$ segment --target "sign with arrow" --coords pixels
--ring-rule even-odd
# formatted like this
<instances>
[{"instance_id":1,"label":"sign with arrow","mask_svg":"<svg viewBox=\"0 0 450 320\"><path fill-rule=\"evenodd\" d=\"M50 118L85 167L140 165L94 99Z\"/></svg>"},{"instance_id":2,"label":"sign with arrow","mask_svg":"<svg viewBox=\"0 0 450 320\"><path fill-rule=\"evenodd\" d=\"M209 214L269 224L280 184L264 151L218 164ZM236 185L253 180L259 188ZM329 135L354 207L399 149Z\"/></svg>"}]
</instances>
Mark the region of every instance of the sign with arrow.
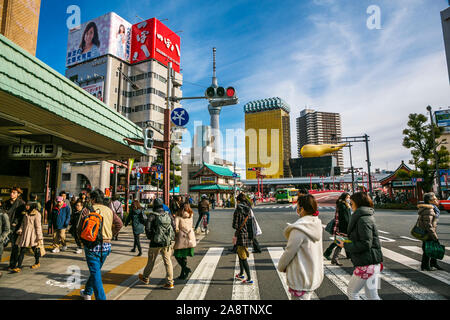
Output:
<instances>
[{"instance_id":1,"label":"sign with arrow","mask_svg":"<svg viewBox=\"0 0 450 320\"><path fill-rule=\"evenodd\" d=\"M185 109L181 108L177 108L172 111L171 116L172 123L177 126L184 127L189 121L189 115L187 111Z\"/></svg>"}]
</instances>

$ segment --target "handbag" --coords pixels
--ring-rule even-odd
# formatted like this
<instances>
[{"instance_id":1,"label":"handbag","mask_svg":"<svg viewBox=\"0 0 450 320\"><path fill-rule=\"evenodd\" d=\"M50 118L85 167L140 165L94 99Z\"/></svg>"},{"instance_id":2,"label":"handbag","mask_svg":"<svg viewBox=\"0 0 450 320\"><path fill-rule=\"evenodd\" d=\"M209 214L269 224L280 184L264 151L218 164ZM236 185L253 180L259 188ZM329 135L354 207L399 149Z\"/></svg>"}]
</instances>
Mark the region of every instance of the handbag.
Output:
<instances>
[{"instance_id":1,"label":"handbag","mask_svg":"<svg viewBox=\"0 0 450 320\"><path fill-rule=\"evenodd\" d=\"M253 228L255 237L262 235L262 231L260 227L252 210L251 211Z\"/></svg>"},{"instance_id":2,"label":"handbag","mask_svg":"<svg viewBox=\"0 0 450 320\"><path fill-rule=\"evenodd\" d=\"M247 216L244 220L242 224L238 230L237 230L235 234L239 233L242 229L244 225L245 225L247 221L249 216ZM237 243L237 239L236 234L232 239L233 246L234 245L238 244Z\"/></svg>"},{"instance_id":3,"label":"handbag","mask_svg":"<svg viewBox=\"0 0 450 320\"><path fill-rule=\"evenodd\" d=\"M412 236L419 240L424 241L428 240L428 238L429 236L427 231L419 227L419 218L416 223L411 230L411 232L410 232Z\"/></svg>"},{"instance_id":4,"label":"handbag","mask_svg":"<svg viewBox=\"0 0 450 320\"><path fill-rule=\"evenodd\" d=\"M445 252L445 246L440 244L438 241L434 241L433 240L429 241L425 241L424 250L425 253L428 257L433 258L438 260L442 260L444 256Z\"/></svg>"},{"instance_id":5,"label":"handbag","mask_svg":"<svg viewBox=\"0 0 450 320\"><path fill-rule=\"evenodd\" d=\"M336 220L334 217L330 222L326 225L325 230L326 231L331 234L333 235L334 228Z\"/></svg>"},{"instance_id":6,"label":"handbag","mask_svg":"<svg viewBox=\"0 0 450 320\"><path fill-rule=\"evenodd\" d=\"M42 257L46 255L46 251L43 243L40 243L39 248L38 248L40 251L40 257Z\"/></svg>"}]
</instances>

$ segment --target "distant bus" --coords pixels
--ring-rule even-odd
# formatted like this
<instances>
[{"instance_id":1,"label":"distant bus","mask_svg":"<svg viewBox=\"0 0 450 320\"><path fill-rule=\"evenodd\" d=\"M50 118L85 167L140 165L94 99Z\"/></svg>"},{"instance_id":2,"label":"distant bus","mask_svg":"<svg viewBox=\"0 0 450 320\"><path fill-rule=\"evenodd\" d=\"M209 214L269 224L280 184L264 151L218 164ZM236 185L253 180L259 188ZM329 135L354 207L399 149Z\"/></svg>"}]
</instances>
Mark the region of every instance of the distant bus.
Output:
<instances>
[{"instance_id":1,"label":"distant bus","mask_svg":"<svg viewBox=\"0 0 450 320\"><path fill-rule=\"evenodd\" d=\"M298 189L292 188L284 188L282 189L278 189L276 192L276 199L277 203L287 202L290 203L296 202L298 197Z\"/></svg>"}]
</instances>

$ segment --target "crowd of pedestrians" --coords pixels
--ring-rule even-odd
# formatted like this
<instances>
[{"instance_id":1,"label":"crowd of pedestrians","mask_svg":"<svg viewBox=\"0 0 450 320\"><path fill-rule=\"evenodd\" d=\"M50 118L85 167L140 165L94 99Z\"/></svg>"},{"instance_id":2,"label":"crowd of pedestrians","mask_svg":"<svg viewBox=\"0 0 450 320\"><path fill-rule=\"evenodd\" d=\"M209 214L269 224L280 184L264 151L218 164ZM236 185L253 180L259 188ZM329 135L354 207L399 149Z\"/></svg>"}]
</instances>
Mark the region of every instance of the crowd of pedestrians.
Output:
<instances>
[{"instance_id":1,"label":"crowd of pedestrians","mask_svg":"<svg viewBox=\"0 0 450 320\"><path fill-rule=\"evenodd\" d=\"M210 219L210 199L204 194L198 205L198 220L194 226L191 197L174 196L168 208L159 197L153 200L151 212L147 212L136 199L132 202L131 209L124 222L124 212L119 198L107 199L100 190L95 190L70 201L64 191L44 205L48 215L48 231L53 233L52 254L67 250L66 229L70 226L69 232L73 237L77 246L75 252L80 255L83 251L90 274L84 288L80 293L85 300L91 300L94 294L97 300L105 300L106 296L103 287L101 270L112 249L112 240L117 239L123 224L132 226L133 240L132 252L138 251L137 256L142 256L143 251L140 238L143 233L150 240L146 265L143 272L138 277L142 283L148 284L157 258L161 254L166 272L164 289L174 289L174 273L171 259L172 254L181 268L179 280L186 280L192 271L188 266L188 258L194 256L197 243L196 232L204 216ZM330 231L335 239L323 253L322 222L319 218L318 205L315 197L300 189L297 204L298 220L284 228L284 233L287 243L277 267L278 271L286 274L286 280L292 300L309 300L324 278L324 257L335 265L342 266L338 259L342 249L354 268L347 290L349 300L361 300L360 292L364 287L366 298L379 301L378 291L380 275L383 269L383 257L375 217L374 205L371 197L366 192L344 193L336 200L336 213ZM14 273L21 273L25 253L31 249L35 260L31 268L37 270L40 266L40 259L45 253L42 225L42 209L35 194L30 196L30 201L24 202L21 198L22 192L21 188L12 188L9 200L0 203L0 260L5 247L11 244L11 254L8 270ZM239 272L234 279L250 286L253 282L248 261L249 247L253 246L253 253L262 252L256 237L262 233L252 209L252 200L241 192L236 199L237 203L231 223L234 232L232 240L234 246L232 250L237 255L239 262ZM424 195L424 204L418 204L418 218L416 227L424 230L422 264L422 271L443 270L427 250L427 241L439 242L436 230L439 217L438 200L432 192Z\"/></svg>"}]
</instances>

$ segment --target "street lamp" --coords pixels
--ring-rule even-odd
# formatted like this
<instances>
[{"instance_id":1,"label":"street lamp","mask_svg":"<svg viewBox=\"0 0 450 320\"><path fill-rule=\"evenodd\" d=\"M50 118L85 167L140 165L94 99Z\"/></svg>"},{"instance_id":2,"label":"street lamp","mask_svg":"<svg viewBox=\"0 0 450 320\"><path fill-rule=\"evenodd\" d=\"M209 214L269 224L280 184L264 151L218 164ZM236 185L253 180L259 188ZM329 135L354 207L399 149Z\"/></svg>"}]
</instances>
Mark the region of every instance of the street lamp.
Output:
<instances>
[{"instance_id":1,"label":"street lamp","mask_svg":"<svg viewBox=\"0 0 450 320\"><path fill-rule=\"evenodd\" d=\"M435 165L436 175L438 190L439 197L442 199L442 194L440 180L439 171L438 156L436 148L436 143L434 129L434 125L431 106L427 106L427 111L429 111L431 124L432 137L433 141L433 147L435 159Z\"/></svg>"}]
</instances>

